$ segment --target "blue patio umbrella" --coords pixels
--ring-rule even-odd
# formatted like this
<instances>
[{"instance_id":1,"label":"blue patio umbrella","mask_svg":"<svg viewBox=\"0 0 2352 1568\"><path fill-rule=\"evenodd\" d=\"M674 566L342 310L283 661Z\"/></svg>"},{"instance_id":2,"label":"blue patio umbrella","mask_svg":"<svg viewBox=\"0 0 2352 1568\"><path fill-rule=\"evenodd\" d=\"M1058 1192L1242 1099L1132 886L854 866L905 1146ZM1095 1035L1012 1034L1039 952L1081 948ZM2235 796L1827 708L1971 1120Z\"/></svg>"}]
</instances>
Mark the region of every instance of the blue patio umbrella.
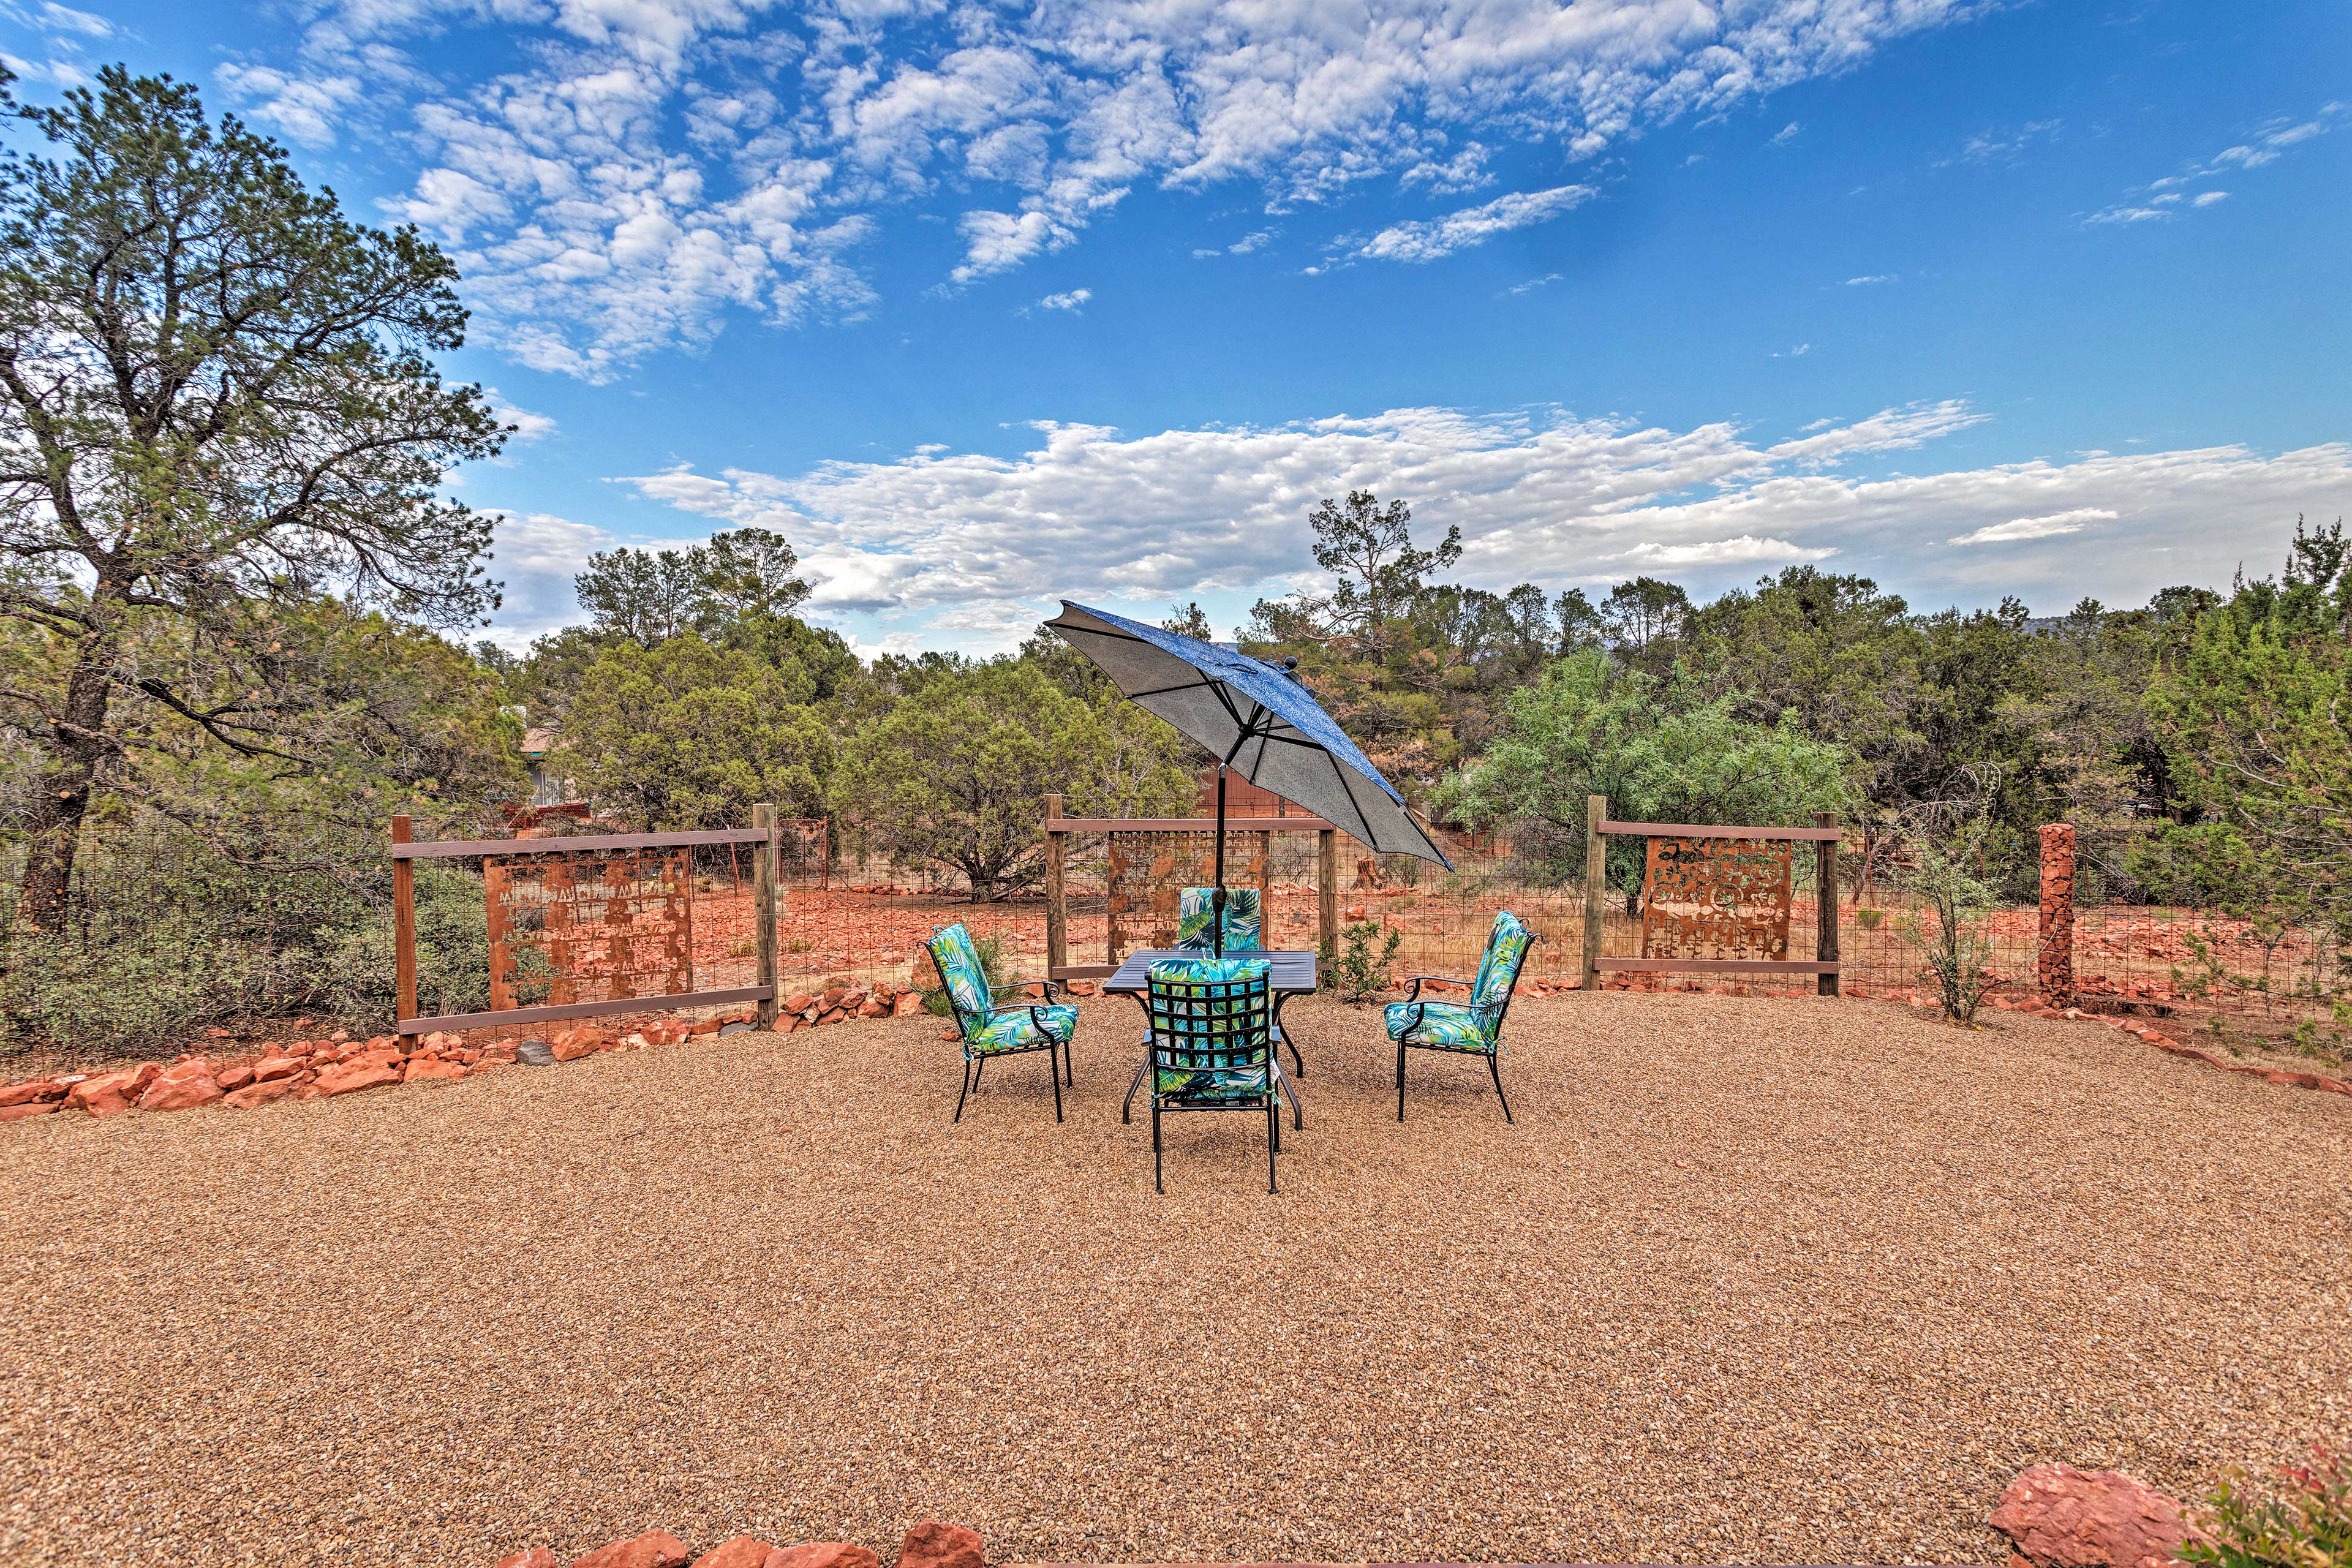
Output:
<instances>
[{"instance_id":1,"label":"blue patio umbrella","mask_svg":"<svg viewBox=\"0 0 2352 1568\"><path fill-rule=\"evenodd\" d=\"M1450 863L1391 785L1291 672L1234 650L1065 600L1061 615L1046 624L1103 668L1126 697L1163 719L1219 758L1213 903L1217 952L1222 957L1227 774L1238 774L1330 822L1376 853L1405 853L1450 868Z\"/></svg>"}]
</instances>

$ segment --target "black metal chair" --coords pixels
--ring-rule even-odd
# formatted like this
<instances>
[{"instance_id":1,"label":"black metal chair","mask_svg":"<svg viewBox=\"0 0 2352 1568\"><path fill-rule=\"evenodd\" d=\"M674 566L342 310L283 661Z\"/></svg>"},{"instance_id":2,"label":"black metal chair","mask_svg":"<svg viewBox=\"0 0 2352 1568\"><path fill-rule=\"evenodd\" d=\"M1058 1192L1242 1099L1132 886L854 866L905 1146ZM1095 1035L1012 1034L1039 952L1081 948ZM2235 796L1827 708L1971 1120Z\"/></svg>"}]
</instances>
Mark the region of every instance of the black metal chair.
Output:
<instances>
[{"instance_id":1,"label":"black metal chair","mask_svg":"<svg viewBox=\"0 0 2352 1568\"><path fill-rule=\"evenodd\" d=\"M1276 1058L1269 963L1261 959L1167 961L1150 966L1146 979L1152 1089L1151 1107L1156 1191L1164 1193L1162 1117L1165 1112L1264 1110L1267 1126L1269 1194L1277 1192L1276 1160L1279 1146L1280 1069Z\"/></svg>"},{"instance_id":2,"label":"black metal chair","mask_svg":"<svg viewBox=\"0 0 2352 1568\"><path fill-rule=\"evenodd\" d=\"M1515 1122L1499 1076L1502 1025L1528 952L1536 939L1515 915L1507 910L1497 914L1475 980L1466 982L1446 976L1415 975L1407 999L1384 1009L1384 1023L1397 1047L1398 1121L1404 1121L1406 1050L1410 1047L1485 1057L1507 1122ZM1468 986L1471 994L1466 1004L1421 998L1422 986L1431 980Z\"/></svg>"}]
</instances>

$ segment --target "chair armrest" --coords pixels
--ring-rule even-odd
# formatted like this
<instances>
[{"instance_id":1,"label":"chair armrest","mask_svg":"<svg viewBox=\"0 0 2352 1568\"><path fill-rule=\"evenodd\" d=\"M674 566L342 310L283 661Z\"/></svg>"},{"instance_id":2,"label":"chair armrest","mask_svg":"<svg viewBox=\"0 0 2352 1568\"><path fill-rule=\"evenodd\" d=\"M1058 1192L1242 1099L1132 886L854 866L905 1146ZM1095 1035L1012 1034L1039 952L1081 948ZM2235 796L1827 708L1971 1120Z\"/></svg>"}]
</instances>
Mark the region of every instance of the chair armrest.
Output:
<instances>
[{"instance_id":1,"label":"chair armrest","mask_svg":"<svg viewBox=\"0 0 2352 1568\"><path fill-rule=\"evenodd\" d=\"M1402 977L1411 983L1412 988L1406 1001L1419 1001L1422 984L1426 982L1439 982L1469 987L1472 982L1450 976L1417 974Z\"/></svg>"}]
</instances>

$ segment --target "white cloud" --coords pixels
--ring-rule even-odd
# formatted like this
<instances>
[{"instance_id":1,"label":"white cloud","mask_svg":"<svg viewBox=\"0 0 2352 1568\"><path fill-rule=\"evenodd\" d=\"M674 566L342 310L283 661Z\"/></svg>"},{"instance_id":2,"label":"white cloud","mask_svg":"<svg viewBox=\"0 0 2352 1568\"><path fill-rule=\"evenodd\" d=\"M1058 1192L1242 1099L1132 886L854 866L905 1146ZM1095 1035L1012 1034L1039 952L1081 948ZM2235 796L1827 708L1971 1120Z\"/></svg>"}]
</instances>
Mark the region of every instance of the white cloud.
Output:
<instances>
[{"instance_id":1,"label":"white cloud","mask_svg":"<svg viewBox=\"0 0 2352 1568\"><path fill-rule=\"evenodd\" d=\"M1892 274L1876 274L1852 277L1843 280L1843 286L1851 288L1871 286L1896 281L1899 275Z\"/></svg>"},{"instance_id":2,"label":"white cloud","mask_svg":"<svg viewBox=\"0 0 2352 1568\"><path fill-rule=\"evenodd\" d=\"M485 390L490 412L501 424L514 427L509 445L534 443L552 435L559 426L552 416L520 408L508 400L494 387Z\"/></svg>"},{"instance_id":3,"label":"white cloud","mask_svg":"<svg viewBox=\"0 0 2352 1568\"><path fill-rule=\"evenodd\" d=\"M1092 297L1091 289L1081 288L1077 289L1046 295L1038 302L1040 308L1052 310L1064 310L1077 314Z\"/></svg>"},{"instance_id":4,"label":"white cloud","mask_svg":"<svg viewBox=\"0 0 2352 1568\"><path fill-rule=\"evenodd\" d=\"M2207 190L2186 201L2187 187L2228 174L2255 170L2277 160L2285 151L2326 133L2352 107L2332 100L2305 121L2283 116L2265 122L2249 141L2241 142L2128 193L2124 199L2083 217L2090 225L2133 225L2168 220L2188 210L2207 208L2227 198L2229 191Z\"/></svg>"},{"instance_id":5,"label":"white cloud","mask_svg":"<svg viewBox=\"0 0 2352 1568\"><path fill-rule=\"evenodd\" d=\"M1773 146L1783 146L1792 142L1801 134L1801 127L1799 122L1791 121L1769 139L1768 144Z\"/></svg>"},{"instance_id":6,"label":"white cloud","mask_svg":"<svg viewBox=\"0 0 2352 1568\"><path fill-rule=\"evenodd\" d=\"M2086 593L2124 603L2174 582L2223 582L2242 559L2267 571L2300 512L2333 517L2352 502L2352 444L2336 443L2267 457L2238 447L2094 457L1867 478L1839 470L1851 458L1913 450L1983 420L1963 402L1943 401L1889 410L1767 447L1727 422L1679 430L1538 410L1485 416L1431 406L1265 426L1179 429L1132 437L1098 426L1042 423L1033 448L1010 457L950 451L889 461L826 463L795 475L680 468L622 481L708 527L759 523L788 533L811 566L819 611L902 614L1008 645L1061 594L1175 599L1212 593L1277 594L1314 580L1306 513L1319 500L1357 487L1407 500L1426 533L1463 528L1465 580L1485 586L1604 579L1669 568L1697 588L1726 585L1759 564L1831 558L1915 594L1987 601L2010 591L2066 604ZM2132 522L2072 542L2056 531L2032 553L1945 550L1941 541L2030 522L2063 530L2126 517Z\"/></svg>"},{"instance_id":7,"label":"white cloud","mask_svg":"<svg viewBox=\"0 0 2352 1568\"><path fill-rule=\"evenodd\" d=\"M1538 277L1526 279L1510 287L1506 292L1514 295L1520 295L1542 289L1561 279L1563 275L1556 271Z\"/></svg>"},{"instance_id":8,"label":"white cloud","mask_svg":"<svg viewBox=\"0 0 2352 1568\"><path fill-rule=\"evenodd\" d=\"M1368 258L1416 262L1433 261L1463 248L1480 245L1496 235L1550 220L1597 195L1594 186L1578 184L1527 193L1513 193L1434 220L1409 222L1385 228L1360 246L1354 254Z\"/></svg>"},{"instance_id":9,"label":"white cloud","mask_svg":"<svg viewBox=\"0 0 2352 1568\"><path fill-rule=\"evenodd\" d=\"M2035 146L2058 140L2064 131L2063 121L2054 119L2029 121L2012 129L1990 130L1970 137L1956 156L1937 161L1935 167L1948 167L1957 163L2014 163Z\"/></svg>"},{"instance_id":10,"label":"white cloud","mask_svg":"<svg viewBox=\"0 0 2352 1568\"><path fill-rule=\"evenodd\" d=\"M617 542L605 530L548 513L498 513L491 552L492 574L503 584L504 599L491 635L499 644L520 651L534 637L580 619L572 581L593 552L610 548Z\"/></svg>"},{"instance_id":11,"label":"white cloud","mask_svg":"<svg viewBox=\"0 0 2352 1568\"><path fill-rule=\"evenodd\" d=\"M1267 8L1257 0L1074 0L1066 5L950 7L936 0L315 0L283 55L238 59L219 68L231 96L285 135L314 144L366 134L371 153L415 160L394 215L424 225L456 252L483 338L524 364L603 381L655 351L705 343L732 317L854 319L875 302L854 252L891 206L964 193L948 285L967 287L1069 246L1132 189L1254 184L1270 206L1298 210L1383 180L1446 192L1485 184L1490 145L1548 141L1588 160L1648 125L1759 100L1794 82L1850 68L1892 39L1973 16L1974 0L1745 0L1738 6L1652 0L1561 8L1552 0L1384 0L1369 6ZM1367 254L1427 258L1572 205L1565 186L1426 224L1391 226ZM433 67L492 54L510 67L468 81L430 73L410 50L434 37Z\"/></svg>"},{"instance_id":12,"label":"white cloud","mask_svg":"<svg viewBox=\"0 0 2352 1568\"><path fill-rule=\"evenodd\" d=\"M2037 517L2021 518L1980 528L1947 541L1950 545L1969 545L2029 541L2078 532L2090 522L2114 521L2120 515L2111 509L2084 508ZM2101 458L2108 454L2093 454Z\"/></svg>"}]
</instances>

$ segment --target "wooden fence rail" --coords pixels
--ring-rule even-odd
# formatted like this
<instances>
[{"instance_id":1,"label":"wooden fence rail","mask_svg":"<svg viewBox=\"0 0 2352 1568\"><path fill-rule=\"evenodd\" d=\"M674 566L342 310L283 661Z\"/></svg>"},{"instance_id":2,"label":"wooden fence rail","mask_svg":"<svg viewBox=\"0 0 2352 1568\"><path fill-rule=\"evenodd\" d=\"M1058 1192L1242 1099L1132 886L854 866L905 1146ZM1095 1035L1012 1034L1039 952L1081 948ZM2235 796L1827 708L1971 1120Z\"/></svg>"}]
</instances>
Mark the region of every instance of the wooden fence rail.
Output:
<instances>
[{"instance_id":1,"label":"wooden fence rail","mask_svg":"<svg viewBox=\"0 0 2352 1568\"><path fill-rule=\"evenodd\" d=\"M779 953L776 925L777 832L773 806L757 805L752 828L546 838L414 842L410 817L392 818L397 1032L403 1035L518 1026L693 1005L756 1001L762 1027L773 1026L777 1009ZM414 864L419 859L482 858L493 1006L486 1012L418 1016ZM757 984L696 990L693 947L693 848L710 846L756 845L753 879ZM505 1005L518 984L541 984L558 1000L538 1005ZM521 954L538 952L545 970L524 977ZM609 993L582 1001L565 997L585 986Z\"/></svg>"}]
</instances>

